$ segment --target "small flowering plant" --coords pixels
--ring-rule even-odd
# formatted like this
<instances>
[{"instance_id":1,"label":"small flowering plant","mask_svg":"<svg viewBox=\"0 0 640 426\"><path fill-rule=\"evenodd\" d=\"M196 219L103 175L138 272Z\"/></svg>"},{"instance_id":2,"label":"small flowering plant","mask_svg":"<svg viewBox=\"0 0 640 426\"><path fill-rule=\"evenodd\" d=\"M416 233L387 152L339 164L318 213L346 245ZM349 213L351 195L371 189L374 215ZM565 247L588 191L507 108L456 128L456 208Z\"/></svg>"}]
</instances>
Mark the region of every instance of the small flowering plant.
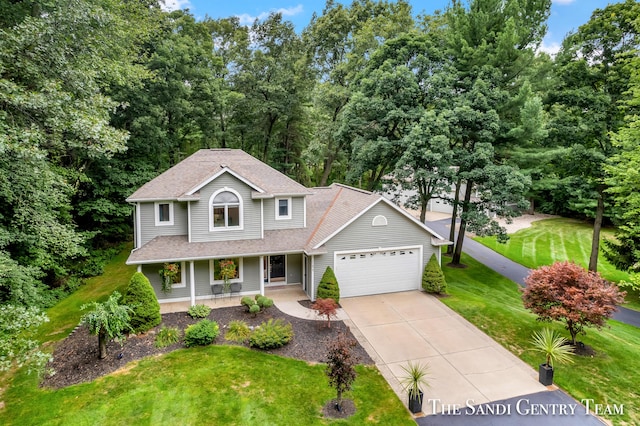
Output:
<instances>
[{"instance_id":1,"label":"small flowering plant","mask_svg":"<svg viewBox=\"0 0 640 426\"><path fill-rule=\"evenodd\" d=\"M171 292L172 285L181 281L180 266L178 263L164 263L163 268L159 270L159 272L161 279L162 290L165 294Z\"/></svg>"}]
</instances>

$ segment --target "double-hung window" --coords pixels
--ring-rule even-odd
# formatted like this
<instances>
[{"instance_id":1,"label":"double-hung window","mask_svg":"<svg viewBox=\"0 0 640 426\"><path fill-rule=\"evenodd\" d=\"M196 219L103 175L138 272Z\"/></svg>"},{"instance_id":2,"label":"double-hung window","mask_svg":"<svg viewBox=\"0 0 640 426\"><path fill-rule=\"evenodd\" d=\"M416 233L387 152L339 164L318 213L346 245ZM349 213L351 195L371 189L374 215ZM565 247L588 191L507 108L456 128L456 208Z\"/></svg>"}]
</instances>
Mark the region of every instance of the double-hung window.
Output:
<instances>
[{"instance_id":1,"label":"double-hung window","mask_svg":"<svg viewBox=\"0 0 640 426\"><path fill-rule=\"evenodd\" d=\"M276 219L279 220L291 219L291 198L276 198Z\"/></svg>"},{"instance_id":2,"label":"double-hung window","mask_svg":"<svg viewBox=\"0 0 640 426\"><path fill-rule=\"evenodd\" d=\"M211 205L211 230L236 229L240 229L242 226L242 205L241 200L237 194L228 190L217 192L212 198Z\"/></svg>"},{"instance_id":3,"label":"double-hung window","mask_svg":"<svg viewBox=\"0 0 640 426\"><path fill-rule=\"evenodd\" d=\"M173 202L155 202L155 226L169 226L174 224L173 207Z\"/></svg>"}]
</instances>

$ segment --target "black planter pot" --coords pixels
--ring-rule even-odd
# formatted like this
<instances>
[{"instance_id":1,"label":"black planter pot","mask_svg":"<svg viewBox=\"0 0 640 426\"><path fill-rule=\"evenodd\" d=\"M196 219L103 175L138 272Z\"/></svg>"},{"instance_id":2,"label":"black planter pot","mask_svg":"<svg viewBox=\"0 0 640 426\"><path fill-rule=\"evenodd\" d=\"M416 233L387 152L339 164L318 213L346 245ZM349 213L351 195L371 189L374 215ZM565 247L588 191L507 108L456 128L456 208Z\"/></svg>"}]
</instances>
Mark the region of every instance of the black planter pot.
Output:
<instances>
[{"instance_id":1,"label":"black planter pot","mask_svg":"<svg viewBox=\"0 0 640 426\"><path fill-rule=\"evenodd\" d=\"M539 367L539 382L544 385L548 386L552 385L554 372L553 367L546 364L540 364Z\"/></svg>"},{"instance_id":2,"label":"black planter pot","mask_svg":"<svg viewBox=\"0 0 640 426\"><path fill-rule=\"evenodd\" d=\"M408 406L410 411L415 414L418 413L422 412L423 391L419 391L419 395L415 396L409 396L409 402Z\"/></svg>"}]
</instances>

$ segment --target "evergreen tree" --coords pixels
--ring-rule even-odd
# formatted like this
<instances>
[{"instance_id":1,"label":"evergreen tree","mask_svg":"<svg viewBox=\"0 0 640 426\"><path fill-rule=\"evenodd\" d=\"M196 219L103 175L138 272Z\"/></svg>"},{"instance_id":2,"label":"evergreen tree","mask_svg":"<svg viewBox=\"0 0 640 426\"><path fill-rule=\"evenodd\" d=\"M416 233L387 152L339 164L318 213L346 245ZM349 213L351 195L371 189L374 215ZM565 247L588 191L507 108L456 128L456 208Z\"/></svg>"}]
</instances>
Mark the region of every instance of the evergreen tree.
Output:
<instances>
[{"instance_id":1,"label":"evergreen tree","mask_svg":"<svg viewBox=\"0 0 640 426\"><path fill-rule=\"evenodd\" d=\"M432 255L429 261L425 266L422 278L422 288L428 293L432 293L439 294L446 293L446 282L445 277L436 258L435 254Z\"/></svg>"},{"instance_id":2,"label":"evergreen tree","mask_svg":"<svg viewBox=\"0 0 640 426\"><path fill-rule=\"evenodd\" d=\"M160 306L154 291L147 277L140 272L137 272L131 277L127 291L122 302L133 309L131 316L131 326L134 331L140 333L144 332L161 323Z\"/></svg>"},{"instance_id":3,"label":"evergreen tree","mask_svg":"<svg viewBox=\"0 0 640 426\"><path fill-rule=\"evenodd\" d=\"M334 272L330 266L328 266L325 271L319 284L317 291L317 298L321 298L324 299L329 298L333 299L337 303L339 303L340 295L339 285L336 277L335 276Z\"/></svg>"}]
</instances>

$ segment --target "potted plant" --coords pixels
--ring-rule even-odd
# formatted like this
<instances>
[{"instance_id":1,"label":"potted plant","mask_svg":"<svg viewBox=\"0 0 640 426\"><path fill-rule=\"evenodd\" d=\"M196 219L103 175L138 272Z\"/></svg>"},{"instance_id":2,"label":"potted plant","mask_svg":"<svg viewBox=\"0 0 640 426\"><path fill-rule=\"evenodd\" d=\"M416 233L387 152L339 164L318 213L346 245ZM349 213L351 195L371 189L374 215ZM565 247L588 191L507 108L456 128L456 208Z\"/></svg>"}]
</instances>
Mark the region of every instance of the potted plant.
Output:
<instances>
[{"instance_id":1,"label":"potted plant","mask_svg":"<svg viewBox=\"0 0 640 426\"><path fill-rule=\"evenodd\" d=\"M400 379L400 382L408 394L409 402L408 401L409 410L414 414L422 411L423 393L421 386L428 387L427 375L429 370L428 365L424 365L419 363L412 363L410 360L406 366L401 366L407 375Z\"/></svg>"},{"instance_id":2,"label":"potted plant","mask_svg":"<svg viewBox=\"0 0 640 426\"><path fill-rule=\"evenodd\" d=\"M532 339L535 351L542 352L545 356L546 362L539 365L539 380L541 384L548 386L552 384L554 371L553 365L556 363L566 363L573 362L570 355L573 355L573 350L569 344L568 340L563 337L558 335L549 328L545 328L540 331L534 333Z\"/></svg>"}]
</instances>

